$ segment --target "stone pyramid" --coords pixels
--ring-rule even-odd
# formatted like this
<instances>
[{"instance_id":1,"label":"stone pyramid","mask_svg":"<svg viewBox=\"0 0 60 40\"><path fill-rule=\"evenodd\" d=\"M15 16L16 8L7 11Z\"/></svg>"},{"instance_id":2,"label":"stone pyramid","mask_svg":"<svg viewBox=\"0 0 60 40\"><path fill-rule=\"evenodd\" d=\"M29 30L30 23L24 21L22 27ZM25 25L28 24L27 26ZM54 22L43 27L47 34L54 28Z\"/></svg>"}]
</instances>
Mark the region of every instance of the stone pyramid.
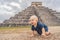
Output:
<instances>
[{"instance_id":1,"label":"stone pyramid","mask_svg":"<svg viewBox=\"0 0 60 40\"><path fill-rule=\"evenodd\" d=\"M16 25L19 26L19 25L30 25L28 24L28 20L31 15L35 15L38 16L39 19L39 21L43 22L43 23L45 23L46 25L52 26L55 25L55 26L60 25L60 17L58 17L58 15L60 16L60 13L57 12L51 9L50 9L48 7L42 6L42 2L33 2L31 3L31 6L28 7L26 9L21 12L20 12L13 17L12 17L9 19L4 21L3 23L7 25L8 24L8 25L15 25L16 26ZM57 15L57 14L59 14Z\"/></svg>"}]
</instances>

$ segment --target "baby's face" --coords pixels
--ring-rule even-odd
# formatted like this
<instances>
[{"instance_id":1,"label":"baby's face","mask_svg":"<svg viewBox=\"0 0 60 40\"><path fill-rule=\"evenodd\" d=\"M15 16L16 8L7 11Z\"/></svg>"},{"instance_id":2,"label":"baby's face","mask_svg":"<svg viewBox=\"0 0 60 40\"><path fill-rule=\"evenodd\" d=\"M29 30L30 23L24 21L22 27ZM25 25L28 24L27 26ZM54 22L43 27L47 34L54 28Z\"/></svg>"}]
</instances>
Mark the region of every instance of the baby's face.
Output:
<instances>
[{"instance_id":1,"label":"baby's face","mask_svg":"<svg viewBox=\"0 0 60 40\"><path fill-rule=\"evenodd\" d=\"M30 21L29 19L29 23L32 25L34 25L38 22L36 20L32 19Z\"/></svg>"}]
</instances>

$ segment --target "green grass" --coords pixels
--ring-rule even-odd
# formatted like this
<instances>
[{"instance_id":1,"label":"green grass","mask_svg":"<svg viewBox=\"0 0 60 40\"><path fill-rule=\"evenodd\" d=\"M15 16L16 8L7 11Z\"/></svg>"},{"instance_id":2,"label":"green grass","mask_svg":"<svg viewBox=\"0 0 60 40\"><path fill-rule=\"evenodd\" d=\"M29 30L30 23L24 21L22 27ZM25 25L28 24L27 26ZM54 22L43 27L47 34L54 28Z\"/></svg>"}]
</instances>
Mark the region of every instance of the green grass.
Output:
<instances>
[{"instance_id":1,"label":"green grass","mask_svg":"<svg viewBox=\"0 0 60 40\"><path fill-rule=\"evenodd\" d=\"M0 27L0 30L9 30L20 29L27 28L31 28L31 26L23 26L13 27L9 27L5 26L7 27Z\"/></svg>"}]
</instances>

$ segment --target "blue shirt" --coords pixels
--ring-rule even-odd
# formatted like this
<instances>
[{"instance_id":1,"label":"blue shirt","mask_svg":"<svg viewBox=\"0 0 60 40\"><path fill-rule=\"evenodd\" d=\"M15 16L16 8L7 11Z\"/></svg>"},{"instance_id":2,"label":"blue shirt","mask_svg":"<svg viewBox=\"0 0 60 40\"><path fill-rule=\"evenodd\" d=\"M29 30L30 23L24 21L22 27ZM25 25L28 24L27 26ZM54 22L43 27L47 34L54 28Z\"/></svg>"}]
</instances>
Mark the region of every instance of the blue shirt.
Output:
<instances>
[{"instance_id":1,"label":"blue shirt","mask_svg":"<svg viewBox=\"0 0 60 40\"><path fill-rule=\"evenodd\" d=\"M37 26L35 28L33 24L31 29L32 29L33 32L34 30L37 31L37 33L41 35L42 33L42 28L44 28L47 33L48 31L48 27L44 24L40 22L37 22Z\"/></svg>"}]
</instances>

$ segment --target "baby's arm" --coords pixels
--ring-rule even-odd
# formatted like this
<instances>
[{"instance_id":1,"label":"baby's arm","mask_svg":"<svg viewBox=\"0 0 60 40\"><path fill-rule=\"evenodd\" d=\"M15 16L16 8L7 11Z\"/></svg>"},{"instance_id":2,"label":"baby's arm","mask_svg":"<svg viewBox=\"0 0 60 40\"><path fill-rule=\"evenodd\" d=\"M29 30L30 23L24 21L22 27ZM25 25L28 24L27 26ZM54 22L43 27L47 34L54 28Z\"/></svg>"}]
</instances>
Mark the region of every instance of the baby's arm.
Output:
<instances>
[{"instance_id":1,"label":"baby's arm","mask_svg":"<svg viewBox=\"0 0 60 40\"><path fill-rule=\"evenodd\" d=\"M32 31L32 36L34 36L38 33L36 31Z\"/></svg>"},{"instance_id":2,"label":"baby's arm","mask_svg":"<svg viewBox=\"0 0 60 40\"><path fill-rule=\"evenodd\" d=\"M31 34L32 38L34 35L34 31L32 31L32 36Z\"/></svg>"},{"instance_id":3,"label":"baby's arm","mask_svg":"<svg viewBox=\"0 0 60 40\"><path fill-rule=\"evenodd\" d=\"M45 34L45 30L46 29L42 28L42 35L45 36L47 36Z\"/></svg>"}]
</instances>

